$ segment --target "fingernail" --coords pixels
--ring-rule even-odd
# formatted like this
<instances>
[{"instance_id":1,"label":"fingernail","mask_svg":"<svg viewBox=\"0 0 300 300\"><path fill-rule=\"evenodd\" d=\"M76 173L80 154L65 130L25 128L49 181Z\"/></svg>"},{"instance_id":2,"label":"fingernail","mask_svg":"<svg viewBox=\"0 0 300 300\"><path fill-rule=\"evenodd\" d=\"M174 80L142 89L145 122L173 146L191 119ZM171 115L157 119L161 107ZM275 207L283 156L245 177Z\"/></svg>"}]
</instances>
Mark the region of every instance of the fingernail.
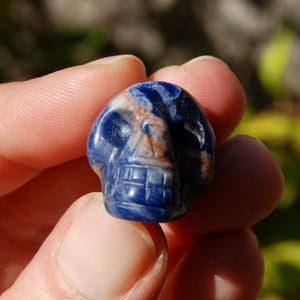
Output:
<instances>
[{"instance_id":1,"label":"fingernail","mask_svg":"<svg viewBox=\"0 0 300 300\"><path fill-rule=\"evenodd\" d=\"M227 67L229 66L225 63L225 62L218 58L213 56L208 55L205 55L197 57L193 59L192 59L184 64L184 66L189 66L200 61L215 61L222 64L223 65Z\"/></svg>"},{"instance_id":2,"label":"fingernail","mask_svg":"<svg viewBox=\"0 0 300 300\"><path fill-rule=\"evenodd\" d=\"M113 56L101 58L87 63L87 65L92 64L109 64L117 62L122 60L129 59L134 60L144 68L145 68L144 63L137 57L133 55L128 54L124 54L124 55Z\"/></svg>"},{"instance_id":3,"label":"fingernail","mask_svg":"<svg viewBox=\"0 0 300 300\"><path fill-rule=\"evenodd\" d=\"M101 193L95 193L84 196L89 198L75 219L63 241L58 252L57 260L63 274L66 279L72 287L85 297L93 299L114 299L123 295L129 291L134 284L141 276L144 271L153 263L156 251L155 246L148 232L142 224L123 220L112 217L105 211L103 203L100 198Z\"/></svg>"}]
</instances>

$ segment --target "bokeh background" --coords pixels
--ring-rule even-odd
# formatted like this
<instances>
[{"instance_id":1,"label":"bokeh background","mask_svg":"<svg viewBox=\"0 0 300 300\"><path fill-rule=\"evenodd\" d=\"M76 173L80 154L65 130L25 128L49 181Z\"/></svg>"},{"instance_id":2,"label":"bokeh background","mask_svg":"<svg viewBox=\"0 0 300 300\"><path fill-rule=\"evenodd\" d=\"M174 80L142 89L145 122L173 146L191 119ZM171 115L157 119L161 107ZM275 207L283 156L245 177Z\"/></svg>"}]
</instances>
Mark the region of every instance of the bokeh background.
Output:
<instances>
[{"instance_id":1,"label":"bokeh background","mask_svg":"<svg viewBox=\"0 0 300 300\"><path fill-rule=\"evenodd\" d=\"M267 218L253 228L258 237L265 258L266 268L264 285L259 299L267 300L300 299L300 46L300 0L276 0L272 1L258 0L188 0L125 0L0 0L0 82L23 80L43 75L62 68L84 63L108 55L128 53L135 54L144 60L149 74L158 68L167 65L178 65L196 56L207 54L217 56L224 60L236 74L242 83L247 93L248 103L246 114L235 134L250 134L262 140L269 148L280 164L286 179L286 187L284 195L277 209Z\"/></svg>"}]
</instances>

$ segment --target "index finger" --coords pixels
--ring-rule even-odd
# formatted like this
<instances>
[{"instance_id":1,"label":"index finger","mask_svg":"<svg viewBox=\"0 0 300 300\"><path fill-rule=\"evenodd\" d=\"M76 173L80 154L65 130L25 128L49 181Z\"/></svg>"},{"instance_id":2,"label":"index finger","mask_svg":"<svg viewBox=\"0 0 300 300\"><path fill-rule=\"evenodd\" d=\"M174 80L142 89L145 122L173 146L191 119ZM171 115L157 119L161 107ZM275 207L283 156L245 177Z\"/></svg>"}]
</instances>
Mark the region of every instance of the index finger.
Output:
<instances>
[{"instance_id":1,"label":"index finger","mask_svg":"<svg viewBox=\"0 0 300 300\"><path fill-rule=\"evenodd\" d=\"M136 57L129 55L111 57L96 61L93 63L62 70L43 77L27 81L0 85L0 195L21 185L37 174L39 170L84 156L86 151L86 142L89 130L96 116L107 101L116 94L134 83L146 80L145 69L142 62Z\"/></svg>"}]
</instances>

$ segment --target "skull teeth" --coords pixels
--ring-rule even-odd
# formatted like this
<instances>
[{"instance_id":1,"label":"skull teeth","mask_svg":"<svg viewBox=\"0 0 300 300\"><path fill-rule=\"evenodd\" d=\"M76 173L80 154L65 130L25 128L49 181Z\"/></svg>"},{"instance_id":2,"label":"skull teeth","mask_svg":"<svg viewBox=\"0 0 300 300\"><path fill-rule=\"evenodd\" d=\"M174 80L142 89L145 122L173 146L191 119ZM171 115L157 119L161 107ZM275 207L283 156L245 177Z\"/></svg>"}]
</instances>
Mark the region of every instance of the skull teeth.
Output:
<instances>
[{"instance_id":1,"label":"skull teeth","mask_svg":"<svg viewBox=\"0 0 300 300\"><path fill-rule=\"evenodd\" d=\"M113 180L116 180L116 182L122 182L130 184L140 184L148 186L154 186L167 187L174 188L179 187L179 180L176 171L172 169L160 168L150 166L132 165L121 165L114 173Z\"/></svg>"},{"instance_id":2,"label":"skull teeth","mask_svg":"<svg viewBox=\"0 0 300 300\"><path fill-rule=\"evenodd\" d=\"M180 186L177 174L174 170L161 168L160 169L149 166L133 165L122 165L116 170L115 170L113 179L115 184L110 191L111 196L123 195L127 199L121 199L124 201L141 203L142 198L143 202L148 205L163 205L175 205L179 203L180 199Z\"/></svg>"}]
</instances>

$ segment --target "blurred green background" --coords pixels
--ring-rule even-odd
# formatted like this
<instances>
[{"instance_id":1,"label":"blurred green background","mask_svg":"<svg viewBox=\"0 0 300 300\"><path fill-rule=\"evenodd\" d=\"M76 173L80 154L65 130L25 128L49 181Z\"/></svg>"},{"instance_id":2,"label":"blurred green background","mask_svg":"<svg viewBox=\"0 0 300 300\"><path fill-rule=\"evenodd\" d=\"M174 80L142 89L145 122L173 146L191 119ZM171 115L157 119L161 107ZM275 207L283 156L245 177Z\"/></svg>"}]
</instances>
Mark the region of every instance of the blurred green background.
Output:
<instances>
[{"instance_id":1,"label":"blurred green background","mask_svg":"<svg viewBox=\"0 0 300 300\"><path fill-rule=\"evenodd\" d=\"M264 285L259 299L267 300L300 299L300 123L300 4L298 0L275 1L219 0L196 1L162 0L147 1L139 0L40 0L0 0L0 82L23 80L42 75L66 67L87 62L104 56L125 53L135 54L145 61L149 74L160 67L171 64L180 64L196 56L207 54L217 56L224 60L236 74L242 83L247 93L248 103L246 114L235 134L250 134L262 140L269 148L280 164L286 178L286 187L284 195L277 209L268 217L253 228L258 237L265 259L266 267Z\"/></svg>"}]
</instances>

